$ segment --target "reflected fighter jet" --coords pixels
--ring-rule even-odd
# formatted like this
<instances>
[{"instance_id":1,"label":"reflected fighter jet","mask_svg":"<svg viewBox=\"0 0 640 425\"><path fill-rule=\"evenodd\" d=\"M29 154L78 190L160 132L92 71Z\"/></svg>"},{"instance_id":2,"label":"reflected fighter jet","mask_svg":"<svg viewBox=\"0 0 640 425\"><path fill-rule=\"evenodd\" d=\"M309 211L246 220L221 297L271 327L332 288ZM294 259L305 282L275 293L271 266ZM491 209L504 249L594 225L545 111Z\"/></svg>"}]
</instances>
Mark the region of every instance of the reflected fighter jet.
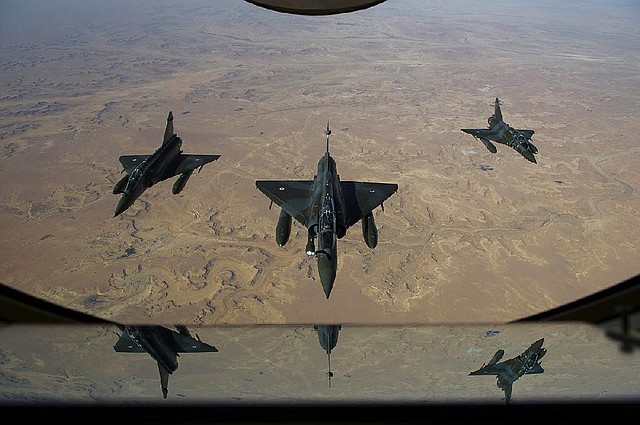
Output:
<instances>
[{"instance_id":1,"label":"reflected fighter jet","mask_svg":"<svg viewBox=\"0 0 640 425\"><path fill-rule=\"evenodd\" d=\"M316 330L318 334L319 343L324 350L327 354L328 366L328 371L326 375L328 379L329 387L331 387L331 378L333 377L333 373L331 370L330 356L332 350L337 344L339 332L341 329L341 325L314 325L314 330Z\"/></svg>"},{"instance_id":2,"label":"reflected fighter jet","mask_svg":"<svg viewBox=\"0 0 640 425\"><path fill-rule=\"evenodd\" d=\"M181 174L172 187L172 194L180 194L196 167L201 170L204 165L218 159L221 155L203 155L183 154L181 148L183 140L174 133L173 124L173 113L169 111L164 137L162 145L151 155L122 155L119 159L127 175L117 182L113 190L113 194L123 194L114 213L114 217L119 215L131 206L134 202L145 190L159 182Z\"/></svg>"},{"instance_id":3,"label":"reflected fighter jet","mask_svg":"<svg viewBox=\"0 0 640 425\"><path fill-rule=\"evenodd\" d=\"M337 172L336 164L329 152L329 137L331 131L327 122L326 134L326 152L318 162L317 173L313 180L256 180L256 187L281 208L280 214L276 229L276 241L279 246L285 246L290 236L292 217L308 229L308 241L305 249L309 256L315 255L322 287L328 300L335 280L337 268L337 240L345 236L347 229L362 219L363 237L368 247L372 249L377 245L378 235L372 211L398 190L398 185L389 183L374 183L354 181L341 181ZM319 240L317 250L314 241L315 237Z\"/></svg>"},{"instance_id":4,"label":"reflected fighter jet","mask_svg":"<svg viewBox=\"0 0 640 425\"><path fill-rule=\"evenodd\" d=\"M217 348L201 341L196 333L197 339L193 338L186 326L176 326L178 332L161 326L145 325L141 326L131 325L123 325L117 324L122 333L114 346L115 352L132 353L147 353L157 362L160 376L163 397L167 399L169 375L177 370L179 353L218 352Z\"/></svg>"},{"instance_id":5,"label":"reflected fighter jet","mask_svg":"<svg viewBox=\"0 0 640 425\"><path fill-rule=\"evenodd\" d=\"M489 128L479 129L466 128L461 130L466 133L470 134L481 141L491 153L497 153L496 146L491 141L507 145L517 151L525 158L531 162L537 163L536 159L534 155L538 153L538 148L530 141L535 131L531 130L518 130L511 127L503 121L500 106L500 101L496 97L494 114L488 118Z\"/></svg>"},{"instance_id":6,"label":"reflected fighter jet","mask_svg":"<svg viewBox=\"0 0 640 425\"><path fill-rule=\"evenodd\" d=\"M479 370L469 373L469 376L474 375L497 375L497 386L505 392L505 403L510 404L513 383L522 376L526 374L540 374L545 371L540 364L540 361L547 351L544 347L543 349L544 337L535 342L521 354L514 358L500 362L498 361L504 356L504 350L501 349L496 352L488 364L482 366Z\"/></svg>"}]
</instances>

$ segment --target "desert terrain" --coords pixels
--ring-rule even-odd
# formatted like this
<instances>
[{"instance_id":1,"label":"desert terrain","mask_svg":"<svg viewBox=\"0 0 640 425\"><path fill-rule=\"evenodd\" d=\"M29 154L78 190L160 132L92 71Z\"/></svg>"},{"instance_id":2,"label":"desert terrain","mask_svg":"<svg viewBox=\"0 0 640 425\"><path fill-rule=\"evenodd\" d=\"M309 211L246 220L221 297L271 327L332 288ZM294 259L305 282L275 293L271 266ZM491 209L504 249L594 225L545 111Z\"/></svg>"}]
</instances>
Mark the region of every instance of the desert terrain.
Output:
<instances>
[{"instance_id":1,"label":"desert terrain","mask_svg":"<svg viewBox=\"0 0 640 425\"><path fill-rule=\"evenodd\" d=\"M364 11L325 17L293 16L266 10L241 1L68 2L5 2L0 20L0 180L0 282L59 304L117 322L210 325L348 323L359 324L446 324L505 323L570 302L640 273L640 144L640 7L635 2L539 2L389 1ZM398 183L399 190L374 212L380 244L372 251L364 243L359 222L340 240L337 277L329 300L322 292L314 259L305 255L306 229L294 223L289 243L281 249L274 240L279 210L255 186L256 179L312 179L325 148L323 131L328 121L333 131L330 148L342 180ZM180 195L171 195L172 180L150 187L121 217L112 217L120 196L111 193L121 174L120 154L151 154L161 143L168 111L173 111L175 131L183 140L184 153L221 154L220 158L193 175ZM460 128L485 126L499 96L505 121L516 128L534 129L538 164L533 164L502 144L495 155ZM491 378L477 378L473 384L499 392Z\"/></svg>"}]
</instances>

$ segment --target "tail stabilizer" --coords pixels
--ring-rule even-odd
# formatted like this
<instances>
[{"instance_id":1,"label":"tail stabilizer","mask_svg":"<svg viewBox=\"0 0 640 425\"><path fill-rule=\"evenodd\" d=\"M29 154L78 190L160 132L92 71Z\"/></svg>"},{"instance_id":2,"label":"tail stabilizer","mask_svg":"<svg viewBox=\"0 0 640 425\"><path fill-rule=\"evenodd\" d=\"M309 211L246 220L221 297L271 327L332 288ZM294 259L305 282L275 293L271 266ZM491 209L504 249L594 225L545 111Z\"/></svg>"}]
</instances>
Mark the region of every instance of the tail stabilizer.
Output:
<instances>
[{"instance_id":1,"label":"tail stabilizer","mask_svg":"<svg viewBox=\"0 0 640 425\"><path fill-rule=\"evenodd\" d=\"M331 385L331 378L333 377L333 373L331 370L330 353L327 354L328 362L328 371L326 374L326 375L328 379L328 386L330 389Z\"/></svg>"},{"instance_id":2,"label":"tail stabilizer","mask_svg":"<svg viewBox=\"0 0 640 425\"><path fill-rule=\"evenodd\" d=\"M172 111L169 111L167 119L167 122L165 131L164 135L163 144L167 143L172 138L175 133L174 134L173 120L173 116Z\"/></svg>"},{"instance_id":3,"label":"tail stabilizer","mask_svg":"<svg viewBox=\"0 0 640 425\"><path fill-rule=\"evenodd\" d=\"M500 107L500 102L498 98L496 97L495 101L494 112L494 117L499 120L502 121L503 121L502 115Z\"/></svg>"},{"instance_id":4,"label":"tail stabilizer","mask_svg":"<svg viewBox=\"0 0 640 425\"><path fill-rule=\"evenodd\" d=\"M326 129L324 133L326 136L326 152L329 153L329 137L331 134L330 125L329 127L329 122L328 120Z\"/></svg>"},{"instance_id":5,"label":"tail stabilizer","mask_svg":"<svg viewBox=\"0 0 640 425\"><path fill-rule=\"evenodd\" d=\"M508 383L505 387L504 389L505 397L505 404L510 404L512 395L512 383Z\"/></svg>"},{"instance_id":6,"label":"tail stabilizer","mask_svg":"<svg viewBox=\"0 0 640 425\"><path fill-rule=\"evenodd\" d=\"M168 387L169 375L172 373L164 367L162 366L160 362L158 362L158 367L160 375L160 380L163 396L166 400L168 393Z\"/></svg>"}]
</instances>

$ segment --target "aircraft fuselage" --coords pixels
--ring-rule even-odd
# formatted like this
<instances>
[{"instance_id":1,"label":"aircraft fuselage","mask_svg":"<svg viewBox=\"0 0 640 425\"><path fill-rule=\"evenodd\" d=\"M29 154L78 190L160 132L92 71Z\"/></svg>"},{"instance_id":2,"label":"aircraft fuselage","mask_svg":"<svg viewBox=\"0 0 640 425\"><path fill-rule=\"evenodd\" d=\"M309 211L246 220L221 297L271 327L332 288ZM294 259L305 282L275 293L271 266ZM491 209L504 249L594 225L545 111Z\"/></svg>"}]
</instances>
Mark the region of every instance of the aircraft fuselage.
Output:
<instances>
[{"instance_id":1,"label":"aircraft fuselage","mask_svg":"<svg viewBox=\"0 0 640 425\"><path fill-rule=\"evenodd\" d=\"M542 348L543 340L544 339L540 339L533 344L524 352L516 357L517 362L518 366L516 372L522 375L527 373L534 368L546 353L546 348Z\"/></svg>"},{"instance_id":2,"label":"aircraft fuselage","mask_svg":"<svg viewBox=\"0 0 640 425\"><path fill-rule=\"evenodd\" d=\"M470 373L470 375L497 375L497 386L505 392L505 402L509 404L511 397L513 383L525 374L534 374L543 373L544 371L540 364L540 361L547 351L545 347L543 349L544 337L535 342L523 352L514 358L502 362L498 362L504 354L503 348L497 351L487 365L484 365L476 371Z\"/></svg>"},{"instance_id":3,"label":"aircraft fuselage","mask_svg":"<svg viewBox=\"0 0 640 425\"><path fill-rule=\"evenodd\" d=\"M530 372L539 362L546 353L546 349L542 347L543 339L540 339L530 346L527 350L516 357L512 363L511 361L498 376L497 381L497 386L505 391L506 395L506 402L510 403L510 386L517 380L524 375Z\"/></svg>"},{"instance_id":4,"label":"aircraft fuselage","mask_svg":"<svg viewBox=\"0 0 640 425\"><path fill-rule=\"evenodd\" d=\"M537 149L526 136L503 121L499 120L494 117L489 117L489 129L495 134L495 141L506 145L514 149L530 161L535 163L536 161L533 154L537 153Z\"/></svg>"},{"instance_id":5,"label":"aircraft fuselage","mask_svg":"<svg viewBox=\"0 0 640 425\"><path fill-rule=\"evenodd\" d=\"M183 152L181 151L182 141L180 137L174 135L171 139L159 147L153 154L143 161L126 177L127 181L123 191L123 195L116 208L115 216L119 215L131 206L147 189L156 184L169 166Z\"/></svg>"},{"instance_id":6,"label":"aircraft fuselage","mask_svg":"<svg viewBox=\"0 0 640 425\"><path fill-rule=\"evenodd\" d=\"M327 151L318 163L318 170L314 180L314 185L308 232L307 253L316 257L321 283L325 294L328 298L334 283L337 269L337 240L346 234L346 228L340 181L335 162ZM313 238L317 238L317 249L313 248Z\"/></svg>"},{"instance_id":7,"label":"aircraft fuselage","mask_svg":"<svg viewBox=\"0 0 640 425\"><path fill-rule=\"evenodd\" d=\"M176 344L172 339L169 331L163 333L163 328L159 328L155 326L134 326L126 325L123 330L143 349L155 360L171 374L178 369L177 350L172 346Z\"/></svg>"}]
</instances>

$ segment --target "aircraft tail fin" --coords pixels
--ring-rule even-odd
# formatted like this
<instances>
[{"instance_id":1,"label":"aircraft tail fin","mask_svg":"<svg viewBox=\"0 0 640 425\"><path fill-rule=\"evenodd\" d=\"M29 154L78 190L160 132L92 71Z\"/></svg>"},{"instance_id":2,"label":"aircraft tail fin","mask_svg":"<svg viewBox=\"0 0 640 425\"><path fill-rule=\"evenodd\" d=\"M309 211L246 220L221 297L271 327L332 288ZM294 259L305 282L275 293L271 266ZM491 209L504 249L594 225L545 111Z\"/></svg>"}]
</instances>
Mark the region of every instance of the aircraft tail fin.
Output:
<instances>
[{"instance_id":1,"label":"aircraft tail fin","mask_svg":"<svg viewBox=\"0 0 640 425\"><path fill-rule=\"evenodd\" d=\"M500 103L499 98L496 97L495 101L494 110L494 117L499 120L501 121L503 120L500 107Z\"/></svg>"},{"instance_id":2,"label":"aircraft tail fin","mask_svg":"<svg viewBox=\"0 0 640 425\"><path fill-rule=\"evenodd\" d=\"M326 375L328 379L328 383L329 389L331 386L331 379L333 376L333 372L331 371L330 354L330 353L327 354L328 362L328 371Z\"/></svg>"},{"instance_id":3,"label":"aircraft tail fin","mask_svg":"<svg viewBox=\"0 0 640 425\"><path fill-rule=\"evenodd\" d=\"M190 337L192 337L191 333L190 332L186 326L182 325L175 325L176 328L180 334Z\"/></svg>"},{"instance_id":4,"label":"aircraft tail fin","mask_svg":"<svg viewBox=\"0 0 640 425\"><path fill-rule=\"evenodd\" d=\"M504 389L505 397L505 403L510 405L512 393L512 383L508 383L505 387Z\"/></svg>"},{"instance_id":5,"label":"aircraft tail fin","mask_svg":"<svg viewBox=\"0 0 640 425\"><path fill-rule=\"evenodd\" d=\"M160 375L161 387L163 395L163 398L167 398L168 391L168 387L169 375L172 373L164 367L162 366L160 362L158 362L158 367Z\"/></svg>"},{"instance_id":6,"label":"aircraft tail fin","mask_svg":"<svg viewBox=\"0 0 640 425\"><path fill-rule=\"evenodd\" d=\"M172 111L169 111L167 119L167 122L165 131L164 135L163 144L167 143L172 138L175 133L174 134L173 120L173 116Z\"/></svg>"},{"instance_id":7,"label":"aircraft tail fin","mask_svg":"<svg viewBox=\"0 0 640 425\"><path fill-rule=\"evenodd\" d=\"M329 127L329 122L328 120L326 129L324 133L326 136L326 152L329 153L329 137L331 134L330 125Z\"/></svg>"}]
</instances>

